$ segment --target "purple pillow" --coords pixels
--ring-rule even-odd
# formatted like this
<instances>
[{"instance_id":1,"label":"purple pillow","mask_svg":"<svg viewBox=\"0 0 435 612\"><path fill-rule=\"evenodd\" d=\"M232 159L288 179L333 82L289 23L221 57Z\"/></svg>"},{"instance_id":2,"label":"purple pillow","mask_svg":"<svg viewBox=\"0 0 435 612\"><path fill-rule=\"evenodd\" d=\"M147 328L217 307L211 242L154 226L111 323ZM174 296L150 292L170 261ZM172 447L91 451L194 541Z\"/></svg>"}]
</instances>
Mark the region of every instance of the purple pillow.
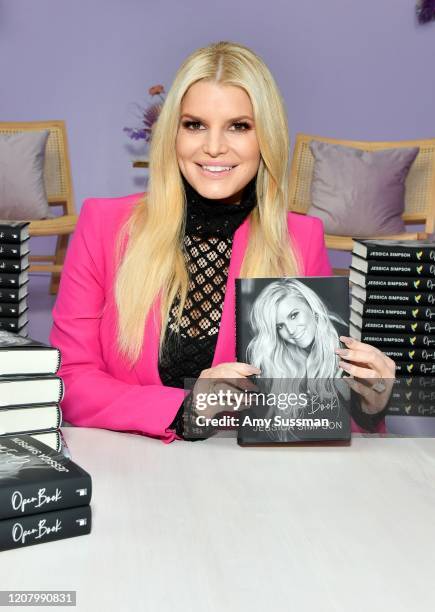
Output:
<instances>
[{"instance_id":1,"label":"purple pillow","mask_svg":"<svg viewBox=\"0 0 435 612\"><path fill-rule=\"evenodd\" d=\"M402 218L405 202L405 180L412 164L419 152L419 148L394 148L368 152L358 149L312 140L309 146L315 159L311 189L311 205L307 214L321 218L327 234L365 237L401 233L407 231Z\"/></svg>"}]
</instances>

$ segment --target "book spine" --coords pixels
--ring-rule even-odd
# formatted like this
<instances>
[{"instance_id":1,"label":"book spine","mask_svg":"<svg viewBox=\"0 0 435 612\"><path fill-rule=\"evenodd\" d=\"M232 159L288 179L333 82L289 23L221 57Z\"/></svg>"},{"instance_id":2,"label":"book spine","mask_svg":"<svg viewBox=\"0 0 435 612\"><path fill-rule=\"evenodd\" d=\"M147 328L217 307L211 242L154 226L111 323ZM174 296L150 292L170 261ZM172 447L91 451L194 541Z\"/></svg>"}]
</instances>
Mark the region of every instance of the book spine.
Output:
<instances>
[{"instance_id":1,"label":"book spine","mask_svg":"<svg viewBox=\"0 0 435 612\"><path fill-rule=\"evenodd\" d=\"M389 318L396 318L420 320L430 321L435 319L435 308L429 307L423 307L401 306L396 307L381 304L374 306L368 305L366 304L363 309L363 317L384 319Z\"/></svg>"},{"instance_id":2,"label":"book spine","mask_svg":"<svg viewBox=\"0 0 435 612\"><path fill-rule=\"evenodd\" d=\"M428 350L424 349L415 349L389 348L384 347L383 350L384 354L388 356L392 359L396 361L406 361L410 362L415 361L435 362L435 349Z\"/></svg>"},{"instance_id":3,"label":"book spine","mask_svg":"<svg viewBox=\"0 0 435 612\"><path fill-rule=\"evenodd\" d=\"M0 224L0 242L7 243L18 244L22 242L22 229L29 223L23 222L25 223L15 224L15 227L11 224Z\"/></svg>"},{"instance_id":4,"label":"book spine","mask_svg":"<svg viewBox=\"0 0 435 612\"><path fill-rule=\"evenodd\" d=\"M413 305L435 305L435 293L431 292L418 292L376 291L367 290L366 295L366 302L369 303L398 304Z\"/></svg>"},{"instance_id":5,"label":"book spine","mask_svg":"<svg viewBox=\"0 0 435 612\"><path fill-rule=\"evenodd\" d=\"M435 375L435 363L427 362L396 362L396 374L411 375L416 376L420 375L423 376L431 376Z\"/></svg>"},{"instance_id":6,"label":"book spine","mask_svg":"<svg viewBox=\"0 0 435 612\"><path fill-rule=\"evenodd\" d=\"M413 262L405 263L396 263L388 261L383 262L375 260L367 260L367 275L377 275L381 276L388 275L398 275L406 277L435 277L435 262L432 264Z\"/></svg>"},{"instance_id":7,"label":"book spine","mask_svg":"<svg viewBox=\"0 0 435 612\"><path fill-rule=\"evenodd\" d=\"M403 261L430 263L435 263L435 248L431 248L423 245L420 249L416 248L406 247L402 245L398 246L390 245L380 246L382 245L365 245L367 249L366 259L384 260Z\"/></svg>"},{"instance_id":8,"label":"book spine","mask_svg":"<svg viewBox=\"0 0 435 612\"><path fill-rule=\"evenodd\" d=\"M19 302L19 295L18 288L12 289L8 288L4 288L4 289L0 287L0 302L5 303L14 303L14 304Z\"/></svg>"},{"instance_id":9,"label":"book spine","mask_svg":"<svg viewBox=\"0 0 435 612\"><path fill-rule=\"evenodd\" d=\"M361 334L361 341L366 342L375 346L385 345L390 346L415 347L435 348L435 335L417 335L405 337L404 335L397 334L366 332L362 331Z\"/></svg>"},{"instance_id":10,"label":"book spine","mask_svg":"<svg viewBox=\"0 0 435 612\"><path fill-rule=\"evenodd\" d=\"M381 290L404 291L411 291L418 292L433 291L435 288L435 279L427 278L401 277L386 277L371 275L365 275L365 286L367 290Z\"/></svg>"},{"instance_id":11,"label":"book spine","mask_svg":"<svg viewBox=\"0 0 435 612\"><path fill-rule=\"evenodd\" d=\"M363 318L361 326L357 325L354 326L363 331L385 331L391 333L396 333L403 332L413 334L435 334L435 320L432 322L419 320L419 321L396 319L385 319Z\"/></svg>"},{"instance_id":12,"label":"book spine","mask_svg":"<svg viewBox=\"0 0 435 612\"><path fill-rule=\"evenodd\" d=\"M18 306L12 303L0 303L0 317L18 317L20 314L20 310Z\"/></svg>"},{"instance_id":13,"label":"book spine","mask_svg":"<svg viewBox=\"0 0 435 612\"><path fill-rule=\"evenodd\" d=\"M91 530L91 510L90 505L56 511L46 512L24 517L9 519L0 521L0 551L8 550L46 542L53 541L88 534Z\"/></svg>"},{"instance_id":14,"label":"book spine","mask_svg":"<svg viewBox=\"0 0 435 612\"><path fill-rule=\"evenodd\" d=\"M20 273L18 274L14 274L0 273L0 287L10 288L19 287L20 279Z\"/></svg>"},{"instance_id":15,"label":"book spine","mask_svg":"<svg viewBox=\"0 0 435 612\"><path fill-rule=\"evenodd\" d=\"M92 491L92 483L89 474L80 474L73 478L63 480L59 479L35 482L22 482L18 481L7 486L0 487L0 520L10 518L19 517L79 506L88 505L91 499Z\"/></svg>"},{"instance_id":16,"label":"book spine","mask_svg":"<svg viewBox=\"0 0 435 612\"><path fill-rule=\"evenodd\" d=\"M20 327L18 323L18 317L16 318L0 318L0 329L7 330L13 332L19 331Z\"/></svg>"},{"instance_id":17,"label":"book spine","mask_svg":"<svg viewBox=\"0 0 435 612\"><path fill-rule=\"evenodd\" d=\"M23 263L21 259L0 259L0 273L13 273L17 274L23 270Z\"/></svg>"}]
</instances>

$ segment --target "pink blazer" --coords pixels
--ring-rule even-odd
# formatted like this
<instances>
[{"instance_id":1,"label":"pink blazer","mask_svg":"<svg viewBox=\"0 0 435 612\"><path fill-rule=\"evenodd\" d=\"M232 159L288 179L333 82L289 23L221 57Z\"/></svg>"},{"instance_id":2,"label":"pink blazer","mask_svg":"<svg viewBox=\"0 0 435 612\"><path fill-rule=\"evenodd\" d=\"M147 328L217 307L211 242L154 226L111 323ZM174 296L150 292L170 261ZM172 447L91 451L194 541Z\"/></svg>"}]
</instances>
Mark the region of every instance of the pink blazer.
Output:
<instances>
[{"instance_id":1,"label":"pink blazer","mask_svg":"<svg viewBox=\"0 0 435 612\"><path fill-rule=\"evenodd\" d=\"M65 393L62 405L65 420L75 425L141 433L170 443L178 436L167 428L172 422L185 396L184 390L163 385L158 374L158 348L159 328L150 315L145 329L142 355L137 364L132 368L122 361L116 351L116 311L113 293L115 270L115 243L118 230L131 211L133 205L142 194L135 194L126 197L105 199L87 199L83 204L75 231L67 253L58 295L53 311L53 326L50 337L51 344L62 351L62 365L59 374L65 382ZM212 365L235 361L235 279L238 275L249 237L249 218L235 232L220 327ZM299 255L306 276L326 276L332 273L325 247L322 222L316 218L288 213L288 229ZM150 262L143 261L143 271L145 275ZM153 312L158 313L157 302Z\"/></svg>"}]
</instances>

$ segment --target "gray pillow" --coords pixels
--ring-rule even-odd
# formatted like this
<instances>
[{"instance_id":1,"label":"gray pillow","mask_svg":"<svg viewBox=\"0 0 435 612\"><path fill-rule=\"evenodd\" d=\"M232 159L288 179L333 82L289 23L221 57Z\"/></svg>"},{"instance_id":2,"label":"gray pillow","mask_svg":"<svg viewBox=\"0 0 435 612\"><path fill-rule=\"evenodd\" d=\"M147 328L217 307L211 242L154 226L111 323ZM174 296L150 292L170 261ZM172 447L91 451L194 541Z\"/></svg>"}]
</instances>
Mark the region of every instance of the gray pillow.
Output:
<instances>
[{"instance_id":1,"label":"gray pillow","mask_svg":"<svg viewBox=\"0 0 435 612\"><path fill-rule=\"evenodd\" d=\"M43 172L44 166L45 148L49 133L48 130L34 132L22 132L10 135L0 135L0 219L12 220L42 219L51 216L44 183Z\"/></svg>"},{"instance_id":2,"label":"gray pillow","mask_svg":"<svg viewBox=\"0 0 435 612\"><path fill-rule=\"evenodd\" d=\"M307 213L322 219L326 233L334 235L343 235L359 237L394 234L407 231L401 216L404 210L405 182L409 170L419 151L419 148L395 148L368 152L353 148L313 140L309 145L315 159L311 189L311 205Z\"/></svg>"}]
</instances>

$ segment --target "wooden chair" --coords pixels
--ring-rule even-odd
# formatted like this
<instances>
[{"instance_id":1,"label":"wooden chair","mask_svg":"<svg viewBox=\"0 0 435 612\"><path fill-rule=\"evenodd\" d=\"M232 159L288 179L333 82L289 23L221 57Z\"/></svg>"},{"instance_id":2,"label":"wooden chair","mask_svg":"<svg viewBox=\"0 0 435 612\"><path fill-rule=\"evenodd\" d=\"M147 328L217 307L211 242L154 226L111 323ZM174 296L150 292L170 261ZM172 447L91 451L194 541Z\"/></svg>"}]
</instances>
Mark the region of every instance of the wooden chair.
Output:
<instances>
[{"instance_id":1,"label":"wooden chair","mask_svg":"<svg viewBox=\"0 0 435 612\"><path fill-rule=\"evenodd\" d=\"M388 142L371 142L343 140L299 134L297 134L290 172L290 210L301 213L307 213L311 203L311 185L314 163L314 158L308 144L313 140L356 148L368 151L402 147L419 147L419 152L406 178L405 208L403 219L406 227L411 229L415 225L424 225L424 232L409 231L400 234L385 236L371 236L373 238L409 240L423 239L434 231L435 203L435 139ZM352 237L344 236L326 235L325 240L328 248L343 251L352 251L353 245Z\"/></svg>"},{"instance_id":2,"label":"wooden chair","mask_svg":"<svg viewBox=\"0 0 435 612\"><path fill-rule=\"evenodd\" d=\"M69 155L65 122L58 121L30 122L0 122L0 134L13 134L18 132L48 130L50 135L47 140L45 157L44 176L48 202L52 207L61 207L61 214L53 218L30 221L29 232L31 237L42 236L58 236L54 255L31 255L30 272L47 272L51 273L50 293L55 294L58 289L59 282L69 238L76 226L77 216L74 205Z\"/></svg>"}]
</instances>

